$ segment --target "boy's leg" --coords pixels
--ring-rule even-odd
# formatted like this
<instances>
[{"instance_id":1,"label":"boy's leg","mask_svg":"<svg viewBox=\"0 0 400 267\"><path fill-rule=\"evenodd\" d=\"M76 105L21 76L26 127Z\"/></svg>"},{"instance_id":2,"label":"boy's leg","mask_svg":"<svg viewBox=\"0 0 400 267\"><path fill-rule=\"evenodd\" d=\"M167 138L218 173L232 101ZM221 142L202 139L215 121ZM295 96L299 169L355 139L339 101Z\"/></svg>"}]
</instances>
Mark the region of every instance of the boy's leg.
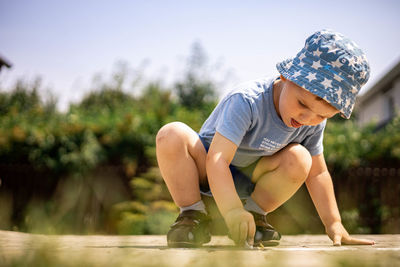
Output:
<instances>
[{"instance_id":1,"label":"boy's leg","mask_svg":"<svg viewBox=\"0 0 400 267\"><path fill-rule=\"evenodd\" d=\"M291 144L272 156L264 157L259 161L253 172L252 180L256 185L251 197L265 212L271 212L280 206L290 198L297 191L307 178L310 170L311 169L312 159L310 154L306 148L299 144Z\"/></svg>"},{"instance_id":2,"label":"boy's leg","mask_svg":"<svg viewBox=\"0 0 400 267\"><path fill-rule=\"evenodd\" d=\"M159 131L156 138L156 151L158 164L163 178L176 205L180 207L184 207L189 206L201 200L199 183L207 184L205 164L206 160L206 151L197 133L184 123L177 122L173 122L162 127Z\"/></svg>"},{"instance_id":3,"label":"boy's leg","mask_svg":"<svg viewBox=\"0 0 400 267\"><path fill-rule=\"evenodd\" d=\"M306 179L311 167L311 156L307 150L302 146L298 144L291 144L274 155L261 158L254 169L252 176L252 182L256 184L255 189L246 203L245 208L253 214L256 225L256 230L254 243L255 247L261 244L265 246L278 245L281 235L267 222L266 217L267 212L271 212L277 208L290 198L299 188Z\"/></svg>"},{"instance_id":4,"label":"boy's leg","mask_svg":"<svg viewBox=\"0 0 400 267\"><path fill-rule=\"evenodd\" d=\"M209 219L206 213L204 203L201 201L199 184L206 184L207 182L205 167L206 155L205 149L198 135L189 127L183 123L175 122L166 125L159 130L156 139L156 148L158 164L163 178L176 205L180 207L181 211L177 219L166 236L169 247L194 247L199 246L210 241L211 237L209 230Z\"/></svg>"}]
</instances>

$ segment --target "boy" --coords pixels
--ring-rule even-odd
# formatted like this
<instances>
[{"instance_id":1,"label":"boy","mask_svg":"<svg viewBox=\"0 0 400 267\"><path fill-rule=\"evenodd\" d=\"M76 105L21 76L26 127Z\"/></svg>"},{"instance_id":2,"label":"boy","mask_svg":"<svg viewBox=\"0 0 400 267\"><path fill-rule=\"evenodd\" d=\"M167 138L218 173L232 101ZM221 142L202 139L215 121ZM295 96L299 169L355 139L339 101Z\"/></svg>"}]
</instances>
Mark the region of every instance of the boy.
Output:
<instances>
[{"instance_id":1,"label":"boy","mask_svg":"<svg viewBox=\"0 0 400 267\"><path fill-rule=\"evenodd\" d=\"M315 33L306 39L305 46L295 57L277 64L280 77L260 79L243 84L224 97L206 121L198 134L183 123L175 122L163 126L157 134L157 158L161 173L176 205L180 207L180 214L168 233L167 237L168 245L174 247L188 247L199 246L210 241L211 237L208 228L209 218L200 194L213 197L225 221L232 239L239 245L279 245L280 235L266 220L266 214L276 209L291 197L305 181L314 204L329 236L334 245L347 244L374 244L374 241L352 238L342 225L334 194L331 178L324 159L322 141L326 120L338 113L348 119L353 109L356 95L369 78L369 65L363 52L351 41L339 33L329 30L323 30Z\"/></svg>"}]
</instances>

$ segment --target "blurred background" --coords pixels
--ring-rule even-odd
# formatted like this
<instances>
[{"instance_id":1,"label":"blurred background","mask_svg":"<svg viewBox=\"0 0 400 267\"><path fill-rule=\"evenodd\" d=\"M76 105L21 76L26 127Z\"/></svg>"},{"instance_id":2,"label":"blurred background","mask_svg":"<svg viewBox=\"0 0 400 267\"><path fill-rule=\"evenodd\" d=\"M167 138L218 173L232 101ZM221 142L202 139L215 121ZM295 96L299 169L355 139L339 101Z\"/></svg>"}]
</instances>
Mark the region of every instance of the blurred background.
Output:
<instances>
[{"instance_id":1,"label":"blurred background","mask_svg":"<svg viewBox=\"0 0 400 267\"><path fill-rule=\"evenodd\" d=\"M274 64L295 55L303 46L305 39L315 31L325 28L334 29L353 39L366 53L371 65L371 78L362 91L351 120L335 117L328 122L324 140L324 152L333 180L343 223L351 233L400 233L400 33L400 3L394 0L368 1L260 1L100 1L0 0L0 229L49 234L165 234L178 213L159 172L155 155L155 135L161 126L172 121L182 121L198 131L221 97L237 83L263 76L278 75ZM290 201L269 215L269 220L282 234L324 233L323 228L306 190L303 186ZM216 218L215 233L224 233L221 219Z\"/></svg>"}]
</instances>

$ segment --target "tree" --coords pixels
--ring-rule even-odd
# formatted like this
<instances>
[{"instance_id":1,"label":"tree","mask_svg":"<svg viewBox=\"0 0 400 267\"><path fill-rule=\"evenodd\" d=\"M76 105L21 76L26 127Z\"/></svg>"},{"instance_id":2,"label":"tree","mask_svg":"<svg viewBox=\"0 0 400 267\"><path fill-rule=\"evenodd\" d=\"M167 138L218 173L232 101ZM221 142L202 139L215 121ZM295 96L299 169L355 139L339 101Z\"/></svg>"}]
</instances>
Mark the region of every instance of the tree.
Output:
<instances>
[{"instance_id":1,"label":"tree","mask_svg":"<svg viewBox=\"0 0 400 267\"><path fill-rule=\"evenodd\" d=\"M216 97L215 88L214 83L208 75L207 65L208 61L204 50L199 42L196 42L192 45L191 54L188 60L186 73L185 73L183 81L175 83L175 86L180 104L189 109L190 110L196 109L200 109L205 106L215 101Z\"/></svg>"}]
</instances>

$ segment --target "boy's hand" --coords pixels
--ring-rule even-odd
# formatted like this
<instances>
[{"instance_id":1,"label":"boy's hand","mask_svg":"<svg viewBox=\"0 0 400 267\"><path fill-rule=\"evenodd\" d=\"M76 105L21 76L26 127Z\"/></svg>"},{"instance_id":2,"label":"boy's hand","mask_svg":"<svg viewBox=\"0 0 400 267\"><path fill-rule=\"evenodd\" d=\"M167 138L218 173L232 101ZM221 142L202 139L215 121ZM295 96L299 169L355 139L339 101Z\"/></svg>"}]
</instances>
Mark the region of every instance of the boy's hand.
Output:
<instances>
[{"instance_id":1,"label":"boy's hand","mask_svg":"<svg viewBox=\"0 0 400 267\"><path fill-rule=\"evenodd\" d=\"M329 237L333 242L334 247L335 246L340 246L343 242L343 244L352 245L373 245L376 243L372 240L364 239L359 239L351 237L350 236L344 227L341 222L336 222L329 225L331 226L326 227L326 232Z\"/></svg>"},{"instance_id":2,"label":"boy's hand","mask_svg":"<svg viewBox=\"0 0 400 267\"><path fill-rule=\"evenodd\" d=\"M236 208L227 212L224 217L226 223L230 233L231 237L237 245L244 246L247 240L248 245L253 246L254 241L254 237L256 229L254 218L252 214L247 211L243 208Z\"/></svg>"}]
</instances>

